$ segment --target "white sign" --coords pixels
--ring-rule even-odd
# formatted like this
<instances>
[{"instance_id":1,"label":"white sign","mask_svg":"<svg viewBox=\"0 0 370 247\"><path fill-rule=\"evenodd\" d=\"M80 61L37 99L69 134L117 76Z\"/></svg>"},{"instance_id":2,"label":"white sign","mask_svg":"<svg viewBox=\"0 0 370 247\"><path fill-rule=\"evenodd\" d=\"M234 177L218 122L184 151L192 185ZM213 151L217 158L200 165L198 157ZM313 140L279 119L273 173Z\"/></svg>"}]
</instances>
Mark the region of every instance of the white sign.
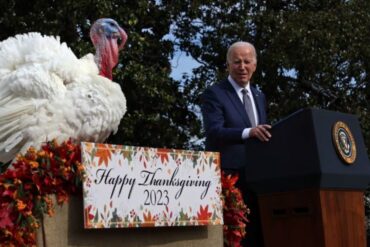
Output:
<instances>
[{"instance_id":1,"label":"white sign","mask_svg":"<svg viewBox=\"0 0 370 247\"><path fill-rule=\"evenodd\" d=\"M82 143L82 161L84 165L86 175L83 181L85 228L139 227L158 226L203 225L223 224L221 196L221 175L219 154L212 152L201 152L181 150L149 148L90 143Z\"/></svg>"}]
</instances>

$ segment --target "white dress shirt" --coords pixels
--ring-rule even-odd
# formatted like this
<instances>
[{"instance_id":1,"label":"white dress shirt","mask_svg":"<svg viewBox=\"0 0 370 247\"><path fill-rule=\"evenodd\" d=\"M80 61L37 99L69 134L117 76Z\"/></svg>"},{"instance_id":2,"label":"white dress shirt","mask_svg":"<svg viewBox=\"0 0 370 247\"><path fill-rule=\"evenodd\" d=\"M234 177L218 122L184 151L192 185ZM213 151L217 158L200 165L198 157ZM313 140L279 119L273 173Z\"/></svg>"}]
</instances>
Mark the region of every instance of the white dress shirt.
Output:
<instances>
[{"instance_id":1,"label":"white dress shirt","mask_svg":"<svg viewBox=\"0 0 370 247\"><path fill-rule=\"evenodd\" d=\"M230 75L229 74L228 79L229 81L233 87L241 101L243 104L243 95L242 91L243 89L247 90L248 94L249 94L252 106L253 112L257 126L258 124L258 116L256 106L253 95L250 88L250 84L249 82L245 88L238 85ZM249 136L251 128L245 128L242 133L242 139L246 139L250 137Z\"/></svg>"}]
</instances>

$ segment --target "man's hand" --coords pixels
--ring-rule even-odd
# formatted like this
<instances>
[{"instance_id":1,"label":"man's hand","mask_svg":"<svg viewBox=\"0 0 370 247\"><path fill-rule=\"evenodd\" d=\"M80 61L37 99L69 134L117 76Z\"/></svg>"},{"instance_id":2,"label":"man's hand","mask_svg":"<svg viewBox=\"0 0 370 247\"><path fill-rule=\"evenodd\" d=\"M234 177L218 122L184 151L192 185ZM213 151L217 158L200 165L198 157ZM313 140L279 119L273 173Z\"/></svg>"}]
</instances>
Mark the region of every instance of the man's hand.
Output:
<instances>
[{"instance_id":1,"label":"man's hand","mask_svg":"<svg viewBox=\"0 0 370 247\"><path fill-rule=\"evenodd\" d=\"M270 135L269 129L271 129L271 125L262 124L264 125L259 125L253 128L251 128L250 133L249 132L250 137L254 137L259 139L261 141L269 141L270 137L271 139L271 133Z\"/></svg>"}]
</instances>

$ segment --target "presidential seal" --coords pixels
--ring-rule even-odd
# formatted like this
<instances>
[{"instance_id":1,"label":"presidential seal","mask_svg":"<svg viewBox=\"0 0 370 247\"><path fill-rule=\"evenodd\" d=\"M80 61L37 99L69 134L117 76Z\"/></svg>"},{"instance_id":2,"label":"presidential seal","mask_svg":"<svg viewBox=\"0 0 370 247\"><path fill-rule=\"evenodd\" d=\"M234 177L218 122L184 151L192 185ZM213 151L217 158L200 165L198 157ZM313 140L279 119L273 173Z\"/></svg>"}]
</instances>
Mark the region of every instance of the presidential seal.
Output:
<instances>
[{"instance_id":1,"label":"presidential seal","mask_svg":"<svg viewBox=\"0 0 370 247\"><path fill-rule=\"evenodd\" d=\"M342 160L348 164L353 164L356 158L357 151L356 148L356 144L353 136L348 126L343 122L339 121L334 124L332 131L332 136L334 145L337 152L339 156Z\"/></svg>"}]
</instances>

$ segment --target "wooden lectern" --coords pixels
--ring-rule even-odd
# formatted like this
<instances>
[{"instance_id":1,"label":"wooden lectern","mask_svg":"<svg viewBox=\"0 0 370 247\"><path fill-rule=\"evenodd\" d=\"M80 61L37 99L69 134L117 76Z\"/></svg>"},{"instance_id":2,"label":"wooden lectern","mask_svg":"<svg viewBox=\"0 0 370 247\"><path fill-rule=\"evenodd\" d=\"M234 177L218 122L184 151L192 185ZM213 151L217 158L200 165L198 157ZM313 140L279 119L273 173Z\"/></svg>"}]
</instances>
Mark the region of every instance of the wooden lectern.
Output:
<instances>
[{"instance_id":1,"label":"wooden lectern","mask_svg":"<svg viewBox=\"0 0 370 247\"><path fill-rule=\"evenodd\" d=\"M248 163L246 167L246 179L248 184L258 195L265 247L354 247L366 247L366 237L363 192L368 186L370 179L370 165L357 117L353 115L317 109L303 109L291 115L274 125L271 132L273 137L267 144L252 139L247 141Z\"/></svg>"}]
</instances>

